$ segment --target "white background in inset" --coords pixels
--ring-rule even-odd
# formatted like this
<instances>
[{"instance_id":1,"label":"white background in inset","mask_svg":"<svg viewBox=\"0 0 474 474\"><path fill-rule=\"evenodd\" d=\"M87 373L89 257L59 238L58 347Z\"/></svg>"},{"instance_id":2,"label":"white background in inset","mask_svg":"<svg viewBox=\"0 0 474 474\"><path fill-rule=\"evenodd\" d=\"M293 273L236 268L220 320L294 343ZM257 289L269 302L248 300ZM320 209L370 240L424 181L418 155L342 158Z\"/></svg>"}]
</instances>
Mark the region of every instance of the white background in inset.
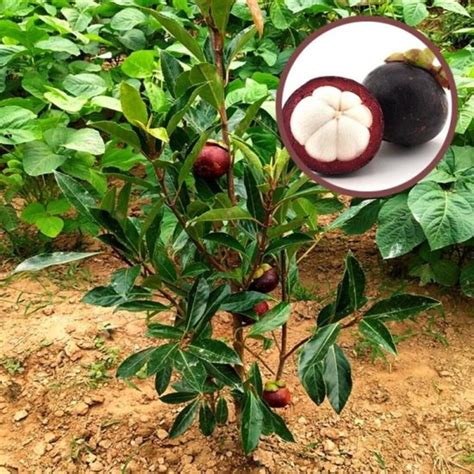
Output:
<instances>
[{"instance_id":1,"label":"white background in inset","mask_svg":"<svg viewBox=\"0 0 474 474\"><path fill-rule=\"evenodd\" d=\"M401 52L413 48L426 48L425 44L415 36L396 26L369 21L344 24L321 35L311 42L300 54L293 64L285 82L282 97L282 105L296 89L313 78L324 76L342 76L362 82L369 72L384 63L384 59L394 52ZM349 191L364 192L380 192L403 184L419 174L432 162L442 146L449 129L452 111L450 92L446 90L449 108L447 121L443 129L434 139L420 146L406 148L383 142L375 158L366 166L355 172L340 176L323 176L324 180Z\"/></svg>"}]
</instances>

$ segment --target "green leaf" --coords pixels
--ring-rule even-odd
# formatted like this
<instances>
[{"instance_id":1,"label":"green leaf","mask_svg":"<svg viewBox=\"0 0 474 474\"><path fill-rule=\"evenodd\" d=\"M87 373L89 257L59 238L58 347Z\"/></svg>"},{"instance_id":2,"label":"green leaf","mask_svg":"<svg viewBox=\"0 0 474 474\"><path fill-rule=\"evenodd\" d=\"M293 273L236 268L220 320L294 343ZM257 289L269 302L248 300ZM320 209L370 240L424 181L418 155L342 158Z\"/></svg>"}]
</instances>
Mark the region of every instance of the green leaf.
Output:
<instances>
[{"instance_id":1,"label":"green leaf","mask_svg":"<svg viewBox=\"0 0 474 474\"><path fill-rule=\"evenodd\" d=\"M226 53L227 59L226 64L230 65L233 60L255 36L256 30L255 26L253 25L243 30L234 37L226 49Z\"/></svg>"},{"instance_id":2,"label":"green leaf","mask_svg":"<svg viewBox=\"0 0 474 474\"><path fill-rule=\"evenodd\" d=\"M248 220L254 220L254 218L245 210L241 208L236 206L236 207L227 208L215 209L205 212L191 221L193 223L206 222L225 221Z\"/></svg>"},{"instance_id":3,"label":"green leaf","mask_svg":"<svg viewBox=\"0 0 474 474\"><path fill-rule=\"evenodd\" d=\"M328 231L333 230L337 228L343 228L347 225L354 226L354 222L366 221L362 213L365 208L372 205L378 201L374 199L368 199L362 201L358 204L350 207L327 226L326 229ZM359 233L357 232L348 232L351 233Z\"/></svg>"},{"instance_id":4,"label":"green leaf","mask_svg":"<svg viewBox=\"0 0 474 474\"><path fill-rule=\"evenodd\" d=\"M266 313L260 320L253 324L248 334L249 337L253 337L258 336L278 328L287 322L291 314L291 306L289 303L281 302Z\"/></svg>"},{"instance_id":5,"label":"green leaf","mask_svg":"<svg viewBox=\"0 0 474 474\"><path fill-rule=\"evenodd\" d=\"M201 360L190 353L179 350L175 356L174 359L175 368L181 373L185 382L195 391L202 392L207 377L207 373Z\"/></svg>"},{"instance_id":6,"label":"green leaf","mask_svg":"<svg viewBox=\"0 0 474 474\"><path fill-rule=\"evenodd\" d=\"M306 373L313 366L324 360L329 349L335 342L340 331L340 327L338 323L334 323L323 327L317 330L316 334L306 343L303 346L299 356L298 365L298 373L301 380L303 380Z\"/></svg>"},{"instance_id":7,"label":"green leaf","mask_svg":"<svg viewBox=\"0 0 474 474\"><path fill-rule=\"evenodd\" d=\"M253 217L258 221L263 223L265 218L265 211L263 205L262 197L260 192L258 188L257 182L252 171L249 167L246 167L244 171L244 183L246 191L247 196L246 205L248 210Z\"/></svg>"},{"instance_id":8,"label":"green leaf","mask_svg":"<svg viewBox=\"0 0 474 474\"><path fill-rule=\"evenodd\" d=\"M364 296L365 286L365 275L359 263L350 252L345 259L345 269L342 281L338 285L337 293L335 302L324 307L320 312L318 318L318 325L321 326L338 321L365 305L368 299Z\"/></svg>"},{"instance_id":9,"label":"green leaf","mask_svg":"<svg viewBox=\"0 0 474 474\"><path fill-rule=\"evenodd\" d=\"M67 158L67 156L55 154L46 143L39 141L32 141L24 145L24 154L23 165L26 173L31 176L38 176L51 173L64 163Z\"/></svg>"},{"instance_id":10,"label":"green leaf","mask_svg":"<svg viewBox=\"0 0 474 474\"><path fill-rule=\"evenodd\" d=\"M396 347L391 334L387 328L383 323L378 320L374 319L364 319L359 325L359 329L362 335L366 337L370 341L393 355L397 355Z\"/></svg>"},{"instance_id":11,"label":"green leaf","mask_svg":"<svg viewBox=\"0 0 474 474\"><path fill-rule=\"evenodd\" d=\"M253 102L247 109L245 115L239 123L234 132L235 137L241 137L248 129L258 113L263 103L267 100L267 95Z\"/></svg>"},{"instance_id":12,"label":"green leaf","mask_svg":"<svg viewBox=\"0 0 474 474\"><path fill-rule=\"evenodd\" d=\"M155 378L155 389L158 394L161 395L165 392L170 382L172 374L172 366L167 366L161 370L156 373Z\"/></svg>"},{"instance_id":13,"label":"green leaf","mask_svg":"<svg viewBox=\"0 0 474 474\"><path fill-rule=\"evenodd\" d=\"M262 301L266 301L269 297L267 295L262 293L251 291L244 291L232 294L227 297L221 306L221 309L230 312L234 312L245 311L251 309L256 304Z\"/></svg>"},{"instance_id":14,"label":"green leaf","mask_svg":"<svg viewBox=\"0 0 474 474\"><path fill-rule=\"evenodd\" d=\"M248 371L248 383L250 383L253 387L258 395L259 396L261 397L263 392L263 382L261 373L257 362L253 362L249 370Z\"/></svg>"},{"instance_id":15,"label":"green leaf","mask_svg":"<svg viewBox=\"0 0 474 474\"><path fill-rule=\"evenodd\" d=\"M115 30L122 32L126 32L130 30L139 25L143 24L147 19L144 13L139 10L135 8L124 8L114 15L110 23L110 27Z\"/></svg>"},{"instance_id":16,"label":"green leaf","mask_svg":"<svg viewBox=\"0 0 474 474\"><path fill-rule=\"evenodd\" d=\"M470 297L474 297L474 261L471 261L464 265L461 271L460 278L460 282L461 288L464 294Z\"/></svg>"},{"instance_id":17,"label":"green leaf","mask_svg":"<svg viewBox=\"0 0 474 474\"><path fill-rule=\"evenodd\" d=\"M146 125L148 121L148 114L146 106L142 99L139 91L129 84L123 81L120 88L120 99L123 112L128 122L135 126L136 122Z\"/></svg>"},{"instance_id":18,"label":"green leaf","mask_svg":"<svg viewBox=\"0 0 474 474\"><path fill-rule=\"evenodd\" d=\"M216 406L216 412L215 414L217 423L220 425L225 425L228 419L228 410L227 403L224 397L220 396L218 400Z\"/></svg>"},{"instance_id":19,"label":"green leaf","mask_svg":"<svg viewBox=\"0 0 474 474\"><path fill-rule=\"evenodd\" d=\"M170 307L156 301L144 300L133 300L131 301L127 301L117 306L116 311L142 312L147 311L155 313L165 311L170 309Z\"/></svg>"},{"instance_id":20,"label":"green leaf","mask_svg":"<svg viewBox=\"0 0 474 474\"><path fill-rule=\"evenodd\" d=\"M270 9L270 18L273 24L277 29L282 30L287 30L290 26L294 18L292 14L285 5L284 0L276 0L271 3Z\"/></svg>"},{"instance_id":21,"label":"green leaf","mask_svg":"<svg viewBox=\"0 0 474 474\"><path fill-rule=\"evenodd\" d=\"M154 72L155 66L155 50L142 50L140 51L135 51L130 54L121 65L122 71L128 76L133 78L137 78L144 79L142 78L152 77Z\"/></svg>"},{"instance_id":22,"label":"green leaf","mask_svg":"<svg viewBox=\"0 0 474 474\"><path fill-rule=\"evenodd\" d=\"M60 90L52 87L48 87L48 92L44 93L44 98L59 108L69 113L76 113L80 111L84 106L87 102L87 98L81 97L75 97L71 96Z\"/></svg>"},{"instance_id":23,"label":"green leaf","mask_svg":"<svg viewBox=\"0 0 474 474\"><path fill-rule=\"evenodd\" d=\"M25 222L33 226L39 218L46 216L46 210L43 204L36 202L34 202L27 205L23 210L21 214L21 219Z\"/></svg>"},{"instance_id":24,"label":"green leaf","mask_svg":"<svg viewBox=\"0 0 474 474\"><path fill-rule=\"evenodd\" d=\"M65 199L58 199L48 202L47 207L47 212L52 215L58 215L63 214L69 211L70 210L70 206L69 202Z\"/></svg>"},{"instance_id":25,"label":"green leaf","mask_svg":"<svg viewBox=\"0 0 474 474\"><path fill-rule=\"evenodd\" d=\"M161 51L160 56L161 63L161 68L165 82L166 86L170 91L173 96L176 97L175 92L176 83L177 79L183 71L182 67L177 59L166 51Z\"/></svg>"},{"instance_id":26,"label":"green leaf","mask_svg":"<svg viewBox=\"0 0 474 474\"><path fill-rule=\"evenodd\" d=\"M190 76L193 84L205 84L205 87L201 87L199 93L202 98L217 110L223 107L225 102L224 91L224 84L222 78L214 65L207 63L202 63L195 66L191 69L191 74Z\"/></svg>"},{"instance_id":27,"label":"green leaf","mask_svg":"<svg viewBox=\"0 0 474 474\"><path fill-rule=\"evenodd\" d=\"M172 364L173 358L177 352L179 348L179 343L174 342L159 346L151 353L147 365L147 377L155 374Z\"/></svg>"},{"instance_id":28,"label":"green leaf","mask_svg":"<svg viewBox=\"0 0 474 474\"><path fill-rule=\"evenodd\" d=\"M368 319L382 321L402 321L406 319L411 318L421 313L430 309L440 307L441 303L435 299L423 296L410 294L399 294L377 302L364 314L364 319Z\"/></svg>"},{"instance_id":29,"label":"green leaf","mask_svg":"<svg viewBox=\"0 0 474 474\"><path fill-rule=\"evenodd\" d=\"M187 349L190 353L201 359L211 363L225 364L242 365L241 361L237 353L223 342L212 339L199 339L199 340L192 342Z\"/></svg>"},{"instance_id":30,"label":"green leaf","mask_svg":"<svg viewBox=\"0 0 474 474\"><path fill-rule=\"evenodd\" d=\"M38 271L51 266L61 265L84 259L98 254L100 252L55 252L53 253L36 255L25 260L16 267L13 271L13 273Z\"/></svg>"},{"instance_id":31,"label":"green leaf","mask_svg":"<svg viewBox=\"0 0 474 474\"><path fill-rule=\"evenodd\" d=\"M175 438L179 436L189 429L193 422L197 412L200 403L198 399L185 407L177 416L169 433L169 438Z\"/></svg>"},{"instance_id":32,"label":"green leaf","mask_svg":"<svg viewBox=\"0 0 474 474\"><path fill-rule=\"evenodd\" d=\"M230 235L223 232L213 232L208 234L203 237L203 240L207 240L209 241L218 243L226 247L231 248L243 254L246 252L245 248L235 238Z\"/></svg>"},{"instance_id":33,"label":"green leaf","mask_svg":"<svg viewBox=\"0 0 474 474\"><path fill-rule=\"evenodd\" d=\"M83 128L75 131L68 136L67 141L62 145L66 148L73 150L94 154L92 155L102 155L105 151L105 145L101 136L96 130L88 128Z\"/></svg>"},{"instance_id":34,"label":"green leaf","mask_svg":"<svg viewBox=\"0 0 474 474\"><path fill-rule=\"evenodd\" d=\"M63 81L63 86L66 91L77 97L91 98L103 94L107 89L107 85L104 79L98 75L87 73L74 74L76 75L69 74Z\"/></svg>"},{"instance_id":35,"label":"green leaf","mask_svg":"<svg viewBox=\"0 0 474 474\"><path fill-rule=\"evenodd\" d=\"M205 400L201 404L199 412L199 424L200 430L204 436L210 436L214 431L216 424L216 418L209 405Z\"/></svg>"},{"instance_id":36,"label":"green leaf","mask_svg":"<svg viewBox=\"0 0 474 474\"><path fill-rule=\"evenodd\" d=\"M49 51L56 52L62 52L67 53L74 56L78 56L82 53L75 43L68 39L58 36L53 36L46 40L38 41L35 45L36 48Z\"/></svg>"},{"instance_id":37,"label":"green leaf","mask_svg":"<svg viewBox=\"0 0 474 474\"><path fill-rule=\"evenodd\" d=\"M271 431L285 441L290 442L296 442L292 434L286 425L285 421L282 417L271 410L263 401L259 400L259 405L262 411L264 419L264 423L271 425Z\"/></svg>"},{"instance_id":38,"label":"green leaf","mask_svg":"<svg viewBox=\"0 0 474 474\"><path fill-rule=\"evenodd\" d=\"M57 237L61 232L64 226L64 222L61 218L54 216L44 216L39 218L38 218L35 224L38 228L40 232L48 237L53 238Z\"/></svg>"},{"instance_id":39,"label":"green leaf","mask_svg":"<svg viewBox=\"0 0 474 474\"><path fill-rule=\"evenodd\" d=\"M432 182L423 182L418 184L410 191L408 199L408 205L414 216L421 226L424 232L432 250L439 249L454 244L466 241L474 236L474 219L472 219L474 212L473 208L468 200L458 192L443 189L439 184Z\"/></svg>"},{"instance_id":40,"label":"green leaf","mask_svg":"<svg viewBox=\"0 0 474 474\"><path fill-rule=\"evenodd\" d=\"M428 17L429 14L427 9L425 3L420 0L403 0L403 17L406 23L410 26L415 26Z\"/></svg>"},{"instance_id":41,"label":"green leaf","mask_svg":"<svg viewBox=\"0 0 474 474\"><path fill-rule=\"evenodd\" d=\"M126 358L120 365L117 370L117 378L128 378L133 376L145 366L148 362L153 352L157 348L151 347L138 352Z\"/></svg>"},{"instance_id":42,"label":"green leaf","mask_svg":"<svg viewBox=\"0 0 474 474\"><path fill-rule=\"evenodd\" d=\"M235 0L211 0L210 3L211 11L211 15L218 30L222 33L226 33L226 29L229 18L230 12Z\"/></svg>"},{"instance_id":43,"label":"green leaf","mask_svg":"<svg viewBox=\"0 0 474 474\"><path fill-rule=\"evenodd\" d=\"M259 401L251 391L245 391L245 399L243 409L241 413L241 419L240 423L241 429L241 437L244 453L247 455L256 449L263 427L263 415Z\"/></svg>"},{"instance_id":44,"label":"green leaf","mask_svg":"<svg viewBox=\"0 0 474 474\"><path fill-rule=\"evenodd\" d=\"M94 198L83 185L69 176L55 171L55 178L58 185L65 197L77 210L81 214L94 223L95 219L90 210L96 206L96 202Z\"/></svg>"},{"instance_id":45,"label":"green leaf","mask_svg":"<svg viewBox=\"0 0 474 474\"><path fill-rule=\"evenodd\" d=\"M186 330L188 330L195 327L198 322L200 321L206 310L207 305L210 292L210 288L206 280L202 278L196 280L191 289L187 300L186 315Z\"/></svg>"},{"instance_id":46,"label":"green leaf","mask_svg":"<svg viewBox=\"0 0 474 474\"><path fill-rule=\"evenodd\" d=\"M138 152L141 148L141 144L138 135L132 130L114 122L99 121L90 123L91 126L107 133L125 143L133 147Z\"/></svg>"},{"instance_id":47,"label":"green leaf","mask_svg":"<svg viewBox=\"0 0 474 474\"><path fill-rule=\"evenodd\" d=\"M160 397L160 401L167 404L179 404L187 402L192 400L196 398L200 394L197 392L174 392Z\"/></svg>"},{"instance_id":48,"label":"green leaf","mask_svg":"<svg viewBox=\"0 0 474 474\"><path fill-rule=\"evenodd\" d=\"M272 241L270 245L266 248L265 254L275 254L284 249L294 246L300 246L308 243L313 242L314 238L309 235L301 233L293 233L291 234Z\"/></svg>"},{"instance_id":49,"label":"green leaf","mask_svg":"<svg viewBox=\"0 0 474 474\"><path fill-rule=\"evenodd\" d=\"M453 12L470 18L471 16L467 10L458 2L454 0L434 0L432 6L441 8L445 10Z\"/></svg>"},{"instance_id":50,"label":"green leaf","mask_svg":"<svg viewBox=\"0 0 474 474\"><path fill-rule=\"evenodd\" d=\"M323 373L322 362L319 362L308 366L304 372L299 373L300 380L305 390L312 401L318 405L322 404L325 398L326 394L326 388L324 380Z\"/></svg>"},{"instance_id":51,"label":"green leaf","mask_svg":"<svg viewBox=\"0 0 474 474\"><path fill-rule=\"evenodd\" d=\"M228 296L230 293L230 287L227 285L221 285L215 289L211 292L208 299L208 303L205 311L200 319L195 322L195 332L196 336L200 335L201 331L205 329L206 325L220 308L223 302Z\"/></svg>"},{"instance_id":52,"label":"green leaf","mask_svg":"<svg viewBox=\"0 0 474 474\"><path fill-rule=\"evenodd\" d=\"M420 225L413 216L408 206L408 194L400 194L391 198L384 203L379 214L379 222L377 228L376 241L383 258L387 259L397 257L405 254L412 250L425 240L425 236Z\"/></svg>"},{"instance_id":53,"label":"green leaf","mask_svg":"<svg viewBox=\"0 0 474 474\"><path fill-rule=\"evenodd\" d=\"M162 338L167 339L181 339L184 334L183 330L176 327L162 324L158 323L150 323L147 328L147 332L146 335L150 337Z\"/></svg>"},{"instance_id":54,"label":"green leaf","mask_svg":"<svg viewBox=\"0 0 474 474\"><path fill-rule=\"evenodd\" d=\"M334 409L338 414L342 411L350 395L352 388L351 368L349 362L340 348L335 344L330 347L327 353L324 364L324 378L328 399Z\"/></svg>"},{"instance_id":55,"label":"green leaf","mask_svg":"<svg viewBox=\"0 0 474 474\"><path fill-rule=\"evenodd\" d=\"M5 106L0 108L0 143L3 144L12 145L29 142L40 138L41 133L35 122L37 116L31 111L21 107L15 106Z\"/></svg>"},{"instance_id":56,"label":"green leaf","mask_svg":"<svg viewBox=\"0 0 474 474\"><path fill-rule=\"evenodd\" d=\"M180 170L178 178L178 185L181 186L188 177L192 170L194 164L200 152L206 143L213 129L209 129L202 133L197 141L194 145L191 151L186 158Z\"/></svg>"},{"instance_id":57,"label":"green leaf","mask_svg":"<svg viewBox=\"0 0 474 474\"><path fill-rule=\"evenodd\" d=\"M205 57L203 52L197 41L188 33L178 21L164 13L154 11L154 10L146 8L145 10L155 18L163 27L195 57L200 61L205 61Z\"/></svg>"}]
</instances>

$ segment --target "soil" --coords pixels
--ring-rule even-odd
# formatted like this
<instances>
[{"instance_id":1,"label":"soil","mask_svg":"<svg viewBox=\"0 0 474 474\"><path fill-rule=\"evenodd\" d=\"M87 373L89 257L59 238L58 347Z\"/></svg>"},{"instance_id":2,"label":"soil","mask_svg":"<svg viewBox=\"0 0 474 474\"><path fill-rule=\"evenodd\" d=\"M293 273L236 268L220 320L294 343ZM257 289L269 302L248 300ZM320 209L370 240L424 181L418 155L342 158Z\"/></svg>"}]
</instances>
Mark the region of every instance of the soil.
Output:
<instances>
[{"instance_id":1,"label":"soil","mask_svg":"<svg viewBox=\"0 0 474 474\"><path fill-rule=\"evenodd\" d=\"M0 474L22 472L44 473L121 472L213 473L232 472L268 473L327 472L353 473L364 472L474 472L474 398L472 302L454 290L443 290L435 286L419 287L415 282L401 278L397 267L380 259L371 234L353 238L335 232L324 237L319 246L302 264L301 275L305 286L317 296L313 301L294 303L290 326L290 346L305 337L313 326L316 313L333 294L341 274L345 255L350 248L365 268L370 297L377 298L401 289L437 297L444 303L445 319L434 313L391 327L401 338L398 358L372 359L370 351L349 328L341 343L352 364L354 386L350 400L339 417L326 402L319 408L309 400L295 377L293 360L286 369L284 377L293 394L292 405L280 411L296 437L296 443L285 443L273 437L264 439L251 457L246 458L241 454L234 423L218 429L207 440L194 428L176 440L168 439L168 432L179 407L161 404L150 380L134 380L135 388L113 378L116 366L127 355L151 344L144 336L145 316L85 305L79 301L85 290L107 282L109 274L121 265L113 256L103 253L81 264L8 279L0 283ZM223 312L216 318L215 335L229 336L230 316ZM5 262L0 270L0 278L6 278L14 266ZM270 350L263 358L274 367L277 360Z\"/></svg>"}]
</instances>

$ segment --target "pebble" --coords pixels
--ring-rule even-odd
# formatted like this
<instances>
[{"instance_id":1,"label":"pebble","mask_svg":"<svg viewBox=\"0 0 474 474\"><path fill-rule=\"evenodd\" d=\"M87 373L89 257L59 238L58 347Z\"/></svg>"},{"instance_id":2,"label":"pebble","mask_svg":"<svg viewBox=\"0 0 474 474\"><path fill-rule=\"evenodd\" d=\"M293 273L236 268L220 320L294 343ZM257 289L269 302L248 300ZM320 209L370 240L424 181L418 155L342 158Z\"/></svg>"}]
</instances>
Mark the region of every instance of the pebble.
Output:
<instances>
[{"instance_id":1,"label":"pebble","mask_svg":"<svg viewBox=\"0 0 474 474\"><path fill-rule=\"evenodd\" d=\"M166 465L164 464L158 466L158 472L167 472L168 469Z\"/></svg>"},{"instance_id":2,"label":"pebble","mask_svg":"<svg viewBox=\"0 0 474 474\"><path fill-rule=\"evenodd\" d=\"M89 405L87 405L84 401L80 401L74 407L72 411L74 415L82 416L86 415L89 409Z\"/></svg>"},{"instance_id":3,"label":"pebble","mask_svg":"<svg viewBox=\"0 0 474 474\"><path fill-rule=\"evenodd\" d=\"M73 361L75 361L81 358L82 356L80 349L74 341L69 341L64 348L64 351L68 358L72 360Z\"/></svg>"},{"instance_id":4,"label":"pebble","mask_svg":"<svg viewBox=\"0 0 474 474\"><path fill-rule=\"evenodd\" d=\"M167 438L168 436L168 432L166 430L162 429L158 429L157 431L157 435L160 440L163 440Z\"/></svg>"},{"instance_id":5,"label":"pebble","mask_svg":"<svg viewBox=\"0 0 474 474\"><path fill-rule=\"evenodd\" d=\"M38 443L37 443L34 448L33 450L35 454L39 456L43 456L45 454L46 450L46 443L42 441Z\"/></svg>"},{"instance_id":6,"label":"pebble","mask_svg":"<svg viewBox=\"0 0 474 474\"><path fill-rule=\"evenodd\" d=\"M334 451L337 449L337 445L332 441L329 439L327 439L323 441L322 446L324 451L329 453Z\"/></svg>"},{"instance_id":7,"label":"pebble","mask_svg":"<svg viewBox=\"0 0 474 474\"><path fill-rule=\"evenodd\" d=\"M20 421L26 418L29 414L25 409L17 411L14 415L14 421Z\"/></svg>"},{"instance_id":8,"label":"pebble","mask_svg":"<svg viewBox=\"0 0 474 474\"><path fill-rule=\"evenodd\" d=\"M102 472L104 469L104 467L102 463L98 461L95 461L89 465L90 470L94 472Z\"/></svg>"},{"instance_id":9,"label":"pebble","mask_svg":"<svg viewBox=\"0 0 474 474\"><path fill-rule=\"evenodd\" d=\"M53 443L58 440L58 435L52 432L51 432L44 434L44 439L46 443L51 444L49 443Z\"/></svg>"}]
</instances>

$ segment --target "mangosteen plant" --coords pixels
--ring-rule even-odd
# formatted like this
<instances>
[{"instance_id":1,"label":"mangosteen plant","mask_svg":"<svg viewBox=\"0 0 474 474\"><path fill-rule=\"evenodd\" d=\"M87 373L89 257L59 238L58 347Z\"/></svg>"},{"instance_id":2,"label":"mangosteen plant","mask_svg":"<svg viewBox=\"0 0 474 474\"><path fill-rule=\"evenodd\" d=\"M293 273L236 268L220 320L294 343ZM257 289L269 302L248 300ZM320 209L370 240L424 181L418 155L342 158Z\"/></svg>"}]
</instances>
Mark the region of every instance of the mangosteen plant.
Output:
<instances>
[{"instance_id":1,"label":"mangosteen plant","mask_svg":"<svg viewBox=\"0 0 474 474\"><path fill-rule=\"evenodd\" d=\"M184 405L170 431L170 438L180 436L195 423L204 436L211 436L218 427L228 423L229 403L235 411L243 449L247 455L256 448L261 437L274 434L288 442L295 441L286 423L284 410L299 387L291 386L294 372L310 399L320 406L326 398L338 414L349 399L352 385L350 363L337 341L340 333L356 327L364 338L395 356L397 350L387 322L412 318L426 310L439 307L439 302L428 297L398 293L373 303L365 295L365 274L352 252L345 258L344 273L332 299L317 312L312 330L302 336L292 324L292 305L302 293L297 264L310 252L298 253L305 244L315 246L324 230L318 223L317 215L336 211L343 207L334 194L308 180L292 162L278 140L272 110L274 102L271 96L237 104L229 100L236 59L244 60L246 47L263 28L263 19L255 1L250 3L256 25L231 36L226 30L233 0L197 1L196 21L207 26L199 35L190 34L178 18L164 11L144 10L168 32L168 41L159 48L160 61L155 84L173 105L166 114L156 113L140 82L124 82L120 88L121 119L117 122L100 121L89 124L145 157L149 174L144 179L131 173L113 173L114 179L123 181L119 191L112 183L104 198L99 200L74 178L55 171L56 182L78 213L102 228L100 239L124 265L113 274L109 285L91 289L82 300L87 303L146 314L147 346L123 360L117 371L117 377L131 382L135 376L150 377L161 402ZM344 95L361 124L353 133L369 126L367 109L374 123L380 120L379 111L361 86ZM57 253L28 259L16 269L21 272L84 258L90 254ZM352 153L344 148L344 157L357 159L371 145L371 138ZM215 321L232 321L228 330L215 335ZM334 90L324 89L322 101L330 102ZM262 143L262 137L273 140L274 148Z\"/></svg>"}]
</instances>

